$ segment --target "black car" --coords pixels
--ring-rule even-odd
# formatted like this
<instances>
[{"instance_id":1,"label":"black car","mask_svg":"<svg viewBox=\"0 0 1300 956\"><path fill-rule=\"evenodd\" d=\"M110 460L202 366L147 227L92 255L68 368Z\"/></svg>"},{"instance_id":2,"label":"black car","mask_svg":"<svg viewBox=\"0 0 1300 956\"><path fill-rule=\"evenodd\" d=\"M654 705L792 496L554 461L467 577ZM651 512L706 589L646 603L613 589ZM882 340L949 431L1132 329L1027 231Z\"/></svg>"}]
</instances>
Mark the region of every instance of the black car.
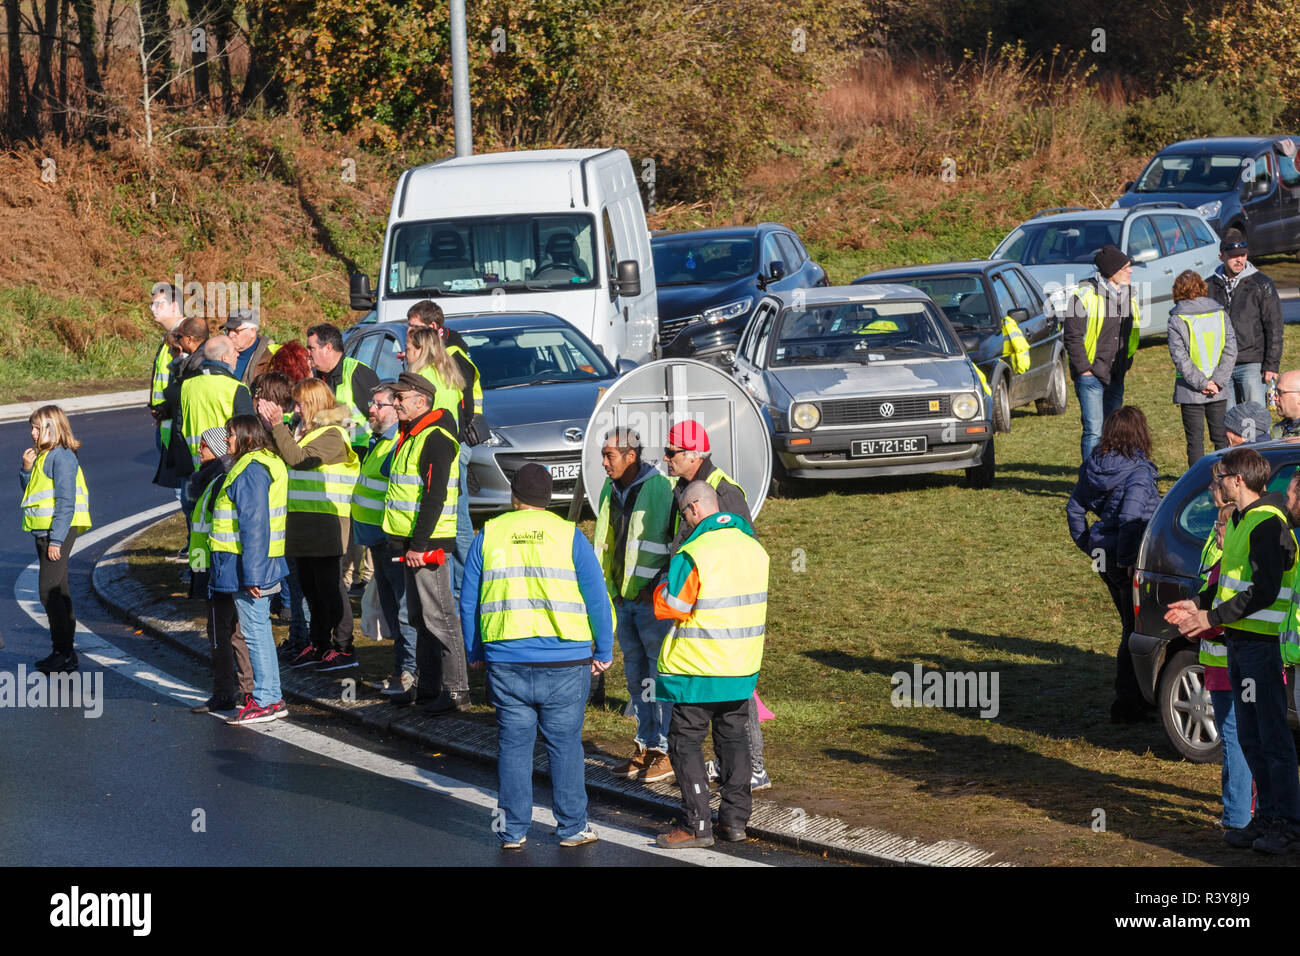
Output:
<instances>
[{"instance_id":1,"label":"black car","mask_svg":"<svg viewBox=\"0 0 1300 956\"><path fill-rule=\"evenodd\" d=\"M854 280L854 284L885 282L907 284L925 292L945 313L978 368L983 372L993 393L994 427L998 432L1010 431L1011 409L1034 401L1040 414L1058 415L1067 408L1069 386L1068 369L1061 320L1048 306L1041 287L1018 264L1007 260L976 260L897 268L870 273ZM1016 375L1003 357L1003 317L1009 315L1017 322L1030 346L1030 368Z\"/></svg>"},{"instance_id":2,"label":"black car","mask_svg":"<svg viewBox=\"0 0 1300 956\"><path fill-rule=\"evenodd\" d=\"M1193 596L1202 588L1199 574L1201 551L1217 516L1209 491L1211 469L1223 453L1214 452L1197 461L1167 492L1151 518L1141 544L1134 578L1135 628L1129 642L1137 679L1147 700L1157 705L1166 733L1177 750L1194 763L1219 760L1220 749L1209 693L1204 687L1197 643L1182 636L1162 618L1170 604ZM1300 443L1292 441L1269 441L1251 445L1269 461L1272 474L1266 489L1283 494L1300 461ZM1288 710L1293 727L1296 723L1292 690L1294 675L1288 667Z\"/></svg>"},{"instance_id":3,"label":"black car","mask_svg":"<svg viewBox=\"0 0 1300 956\"><path fill-rule=\"evenodd\" d=\"M653 233L651 239L659 313L659 344L661 357L693 358L728 367L742 331L761 295L829 285L824 268L811 260L802 243L789 228L776 223L764 222L756 226L737 226L702 230Z\"/></svg>"}]
</instances>

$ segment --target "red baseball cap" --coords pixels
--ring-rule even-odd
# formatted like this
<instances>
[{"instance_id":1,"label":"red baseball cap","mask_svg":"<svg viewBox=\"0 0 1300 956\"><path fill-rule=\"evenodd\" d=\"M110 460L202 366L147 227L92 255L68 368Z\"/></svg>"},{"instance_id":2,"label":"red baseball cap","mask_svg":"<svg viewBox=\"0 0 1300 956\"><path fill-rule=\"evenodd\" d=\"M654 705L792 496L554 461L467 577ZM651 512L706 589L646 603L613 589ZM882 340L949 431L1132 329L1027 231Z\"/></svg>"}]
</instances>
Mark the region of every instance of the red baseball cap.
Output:
<instances>
[{"instance_id":1,"label":"red baseball cap","mask_svg":"<svg viewBox=\"0 0 1300 956\"><path fill-rule=\"evenodd\" d=\"M678 423L670 429L667 439L667 444L689 451L704 452L711 451L706 430L694 420L686 420Z\"/></svg>"}]
</instances>

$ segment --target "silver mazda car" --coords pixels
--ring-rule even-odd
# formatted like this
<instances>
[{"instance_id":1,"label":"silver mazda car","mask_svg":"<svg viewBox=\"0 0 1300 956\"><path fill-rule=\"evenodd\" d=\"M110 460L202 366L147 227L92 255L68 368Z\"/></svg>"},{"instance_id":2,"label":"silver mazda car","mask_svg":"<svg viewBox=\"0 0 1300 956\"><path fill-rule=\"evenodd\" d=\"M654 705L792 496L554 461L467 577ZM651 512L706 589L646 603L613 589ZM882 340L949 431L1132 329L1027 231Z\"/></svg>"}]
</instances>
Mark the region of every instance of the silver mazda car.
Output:
<instances>
[{"instance_id":1,"label":"silver mazda car","mask_svg":"<svg viewBox=\"0 0 1300 956\"><path fill-rule=\"evenodd\" d=\"M489 513L510 510L510 481L522 465L533 461L546 467L554 479L553 505L570 502L580 469L585 429L601 391L636 364L622 360L615 370L598 347L562 318L543 312L492 312L448 317L447 324L463 336L482 380L486 440L472 449L467 482L472 513ZM344 352L373 368L382 382L395 379L402 370L407 328L406 323L360 323L348 331Z\"/></svg>"}]
</instances>

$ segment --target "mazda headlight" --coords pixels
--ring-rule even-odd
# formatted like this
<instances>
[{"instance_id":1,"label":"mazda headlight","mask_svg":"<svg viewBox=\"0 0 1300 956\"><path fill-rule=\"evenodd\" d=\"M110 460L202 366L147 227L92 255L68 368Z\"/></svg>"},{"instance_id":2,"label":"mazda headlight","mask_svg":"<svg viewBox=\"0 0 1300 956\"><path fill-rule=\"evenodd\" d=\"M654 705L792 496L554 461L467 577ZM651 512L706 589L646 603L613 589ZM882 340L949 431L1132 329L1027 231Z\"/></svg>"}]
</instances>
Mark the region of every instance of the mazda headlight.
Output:
<instances>
[{"instance_id":1,"label":"mazda headlight","mask_svg":"<svg viewBox=\"0 0 1300 956\"><path fill-rule=\"evenodd\" d=\"M962 393L953 397L952 404L952 411L955 416L961 419L972 419L979 413L980 403L976 395L969 393Z\"/></svg>"},{"instance_id":2,"label":"mazda headlight","mask_svg":"<svg viewBox=\"0 0 1300 956\"><path fill-rule=\"evenodd\" d=\"M795 427L804 430L813 430L820 422L820 411L816 405L809 403L801 403L793 406L791 410L791 420Z\"/></svg>"},{"instance_id":3,"label":"mazda headlight","mask_svg":"<svg viewBox=\"0 0 1300 956\"><path fill-rule=\"evenodd\" d=\"M1212 220L1218 216L1222 208L1222 201L1215 200L1196 207L1197 212L1207 219Z\"/></svg>"},{"instance_id":4,"label":"mazda headlight","mask_svg":"<svg viewBox=\"0 0 1300 956\"><path fill-rule=\"evenodd\" d=\"M742 316L748 313L752 304L752 297L747 298L702 311L702 316L704 321L710 324L717 324L730 319Z\"/></svg>"}]
</instances>

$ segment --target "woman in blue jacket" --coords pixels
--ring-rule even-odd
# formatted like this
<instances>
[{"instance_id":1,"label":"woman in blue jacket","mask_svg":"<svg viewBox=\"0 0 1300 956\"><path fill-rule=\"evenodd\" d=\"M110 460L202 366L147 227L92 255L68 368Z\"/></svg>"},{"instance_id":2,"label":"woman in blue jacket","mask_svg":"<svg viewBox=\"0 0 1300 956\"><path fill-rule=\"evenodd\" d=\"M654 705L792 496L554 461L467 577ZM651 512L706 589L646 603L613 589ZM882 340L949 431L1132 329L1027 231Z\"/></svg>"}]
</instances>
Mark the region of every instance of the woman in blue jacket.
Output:
<instances>
[{"instance_id":1,"label":"woman in blue jacket","mask_svg":"<svg viewBox=\"0 0 1300 956\"><path fill-rule=\"evenodd\" d=\"M214 594L233 594L240 628L246 642L253 673L254 692L244 699L231 724L253 724L289 716L281 694L279 669L269 615L269 597L278 591L287 571L284 554L288 480L286 467L271 448L266 431L256 416L236 416L227 423L227 451L231 458L230 469L216 494L210 535L211 565L209 587Z\"/></svg>"},{"instance_id":2,"label":"woman in blue jacket","mask_svg":"<svg viewBox=\"0 0 1300 956\"><path fill-rule=\"evenodd\" d=\"M1091 557L1119 612L1122 634L1117 657L1115 698L1111 706L1111 720L1119 724L1143 720L1148 706L1138 684L1129 653L1129 641L1134 625L1132 579L1142 535L1159 501L1156 467L1151 460L1151 439L1144 412L1133 406L1124 406L1110 414L1104 422L1099 443L1080 467L1078 481L1066 507L1071 536L1078 547ZM1090 511L1098 517L1090 526L1085 515Z\"/></svg>"}]
</instances>

